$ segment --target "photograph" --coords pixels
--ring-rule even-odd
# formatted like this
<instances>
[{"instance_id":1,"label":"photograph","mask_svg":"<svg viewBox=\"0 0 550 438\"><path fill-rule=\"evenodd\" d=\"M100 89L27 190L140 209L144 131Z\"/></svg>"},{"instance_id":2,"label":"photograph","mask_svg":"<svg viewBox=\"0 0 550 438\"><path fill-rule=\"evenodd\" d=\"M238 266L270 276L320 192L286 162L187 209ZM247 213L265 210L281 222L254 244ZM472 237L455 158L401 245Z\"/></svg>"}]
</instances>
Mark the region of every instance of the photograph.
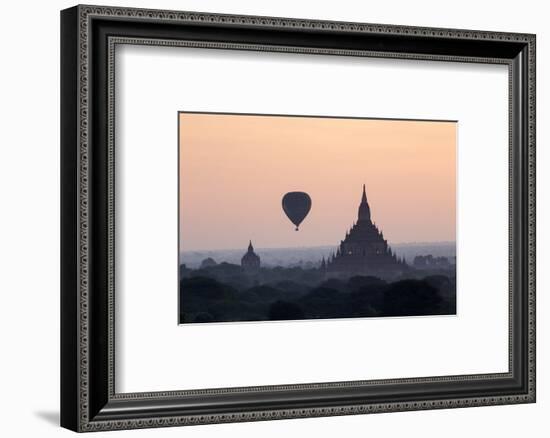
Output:
<instances>
[{"instance_id":1,"label":"photograph","mask_svg":"<svg viewBox=\"0 0 550 438\"><path fill-rule=\"evenodd\" d=\"M179 301L179 324L199 323L445 315L456 315L456 183L458 122L451 120L419 120L286 115L179 112Z\"/></svg>"}]
</instances>

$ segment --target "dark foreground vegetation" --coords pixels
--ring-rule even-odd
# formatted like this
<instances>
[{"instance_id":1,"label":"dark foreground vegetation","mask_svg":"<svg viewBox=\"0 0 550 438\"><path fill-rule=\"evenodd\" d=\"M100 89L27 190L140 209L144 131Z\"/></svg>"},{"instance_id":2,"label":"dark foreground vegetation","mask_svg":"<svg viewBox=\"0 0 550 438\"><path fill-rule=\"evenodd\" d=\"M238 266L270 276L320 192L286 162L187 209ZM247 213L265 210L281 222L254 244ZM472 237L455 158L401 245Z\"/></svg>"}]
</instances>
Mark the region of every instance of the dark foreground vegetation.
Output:
<instances>
[{"instance_id":1,"label":"dark foreground vegetation","mask_svg":"<svg viewBox=\"0 0 550 438\"><path fill-rule=\"evenodd\" d=\"M182 273L180 281L180 323L202 323L211 322L283 320L430 315L456 314L456 289L454 272L443 274L409 273L409 277L386 281L375 277L355 276L345 279L325 278L325 274L316 269L282 268L264 269L252 275L244 273L238 265L221 264L212 269L188 270Z\"/></svg>"}]
</instances>

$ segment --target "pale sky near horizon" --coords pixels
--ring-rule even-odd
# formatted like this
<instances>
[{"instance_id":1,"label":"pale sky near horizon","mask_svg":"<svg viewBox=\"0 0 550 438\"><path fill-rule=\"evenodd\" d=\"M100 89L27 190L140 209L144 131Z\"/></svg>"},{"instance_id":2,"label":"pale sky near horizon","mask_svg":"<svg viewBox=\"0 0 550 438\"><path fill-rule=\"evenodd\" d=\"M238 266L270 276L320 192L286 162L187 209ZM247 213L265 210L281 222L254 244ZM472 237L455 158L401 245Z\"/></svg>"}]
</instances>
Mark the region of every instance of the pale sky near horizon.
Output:
<instances>
[{"instance_id":1,"label":"pale sky near horizon","mask_svg":"<svg viewBox=\"0 0 550 438\"><path fill-rule=\"evenodd\" d=\"M246 248L250 239L257 248L337 245L356 219L364 183L372 217L390 243L456 241L456 158L457 122L321 118L307 117L180 113L180 206L180 251ZM282 210L281 202L283 195L291 190L308 192L312 200L311 210L297 232Z\"/></svg>"}]
</instances>

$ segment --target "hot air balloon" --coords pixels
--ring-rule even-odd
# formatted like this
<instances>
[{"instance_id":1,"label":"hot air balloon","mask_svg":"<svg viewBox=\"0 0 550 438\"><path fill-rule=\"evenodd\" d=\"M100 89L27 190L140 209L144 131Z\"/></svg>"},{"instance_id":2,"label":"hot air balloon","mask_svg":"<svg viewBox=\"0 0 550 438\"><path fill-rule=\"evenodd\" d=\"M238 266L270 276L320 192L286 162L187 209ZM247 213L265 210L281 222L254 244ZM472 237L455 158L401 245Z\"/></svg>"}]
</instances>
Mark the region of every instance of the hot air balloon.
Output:
<instances>
[{"instance_id":1,"label":"hot air balloon","mask_svg":"<svg viewBox=\"0 0 550 438\"><path fill-rule=\"evenodd\" d=\"M290 220L296 227L297 232L300 224L305 218L311 209L311 198L306 192L289 192L284 195L282 199L282 206L285 213Z\"/></svg>"}]
</instances>

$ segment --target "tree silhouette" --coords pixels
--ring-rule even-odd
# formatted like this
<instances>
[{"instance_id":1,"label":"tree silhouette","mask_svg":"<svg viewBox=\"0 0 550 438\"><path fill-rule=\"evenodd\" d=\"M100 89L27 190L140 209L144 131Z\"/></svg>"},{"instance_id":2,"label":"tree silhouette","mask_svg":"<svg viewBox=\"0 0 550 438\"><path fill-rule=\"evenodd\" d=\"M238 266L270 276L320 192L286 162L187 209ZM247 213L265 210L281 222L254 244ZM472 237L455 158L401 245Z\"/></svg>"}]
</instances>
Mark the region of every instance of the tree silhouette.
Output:
<instances>
[{"instance_id":1,"label":"tree silhouette","mask_svg":"<svg viewBox=\"0 0 550 438\"><path fill-rule=\"evenodd\" d=\"M410 277L392 282L375 277L357 275L350 278L328 278L317 269L305 270L301 268L264 267L253 276L246 275L239 266L223 263L203 269L185 271L186 275L180 278L180 323L201 323L231 321L290 320L304 319L430 315L456 313L456 276L433 274L415 279Z\"/></svg>"},{"instance_id":2,"label":"tree silhouette","mask_svg":"<svg viewBox=\"0 0 550 438\"><path fill-rule=\"evenodd\" d=\"M294 303L282 300L278 300L271 304L269 308L268 315L269 320L289 320L304 319L304 313L300 306Z\"/></svg>"},{"instance_id":3,"label":"tree silhouette","mask_svg":"<svg viewBox=\"0 0 550 438\"><path fill-rule=\"evenodd\" d=\"M427 282L422 280L403 280L391 284L389 288L384 292L380 312L382 316L402 316L425 315L431 315L440 313L440 305L442 301L437 289L436 289Z\"/></svg>"}]
</instances>

